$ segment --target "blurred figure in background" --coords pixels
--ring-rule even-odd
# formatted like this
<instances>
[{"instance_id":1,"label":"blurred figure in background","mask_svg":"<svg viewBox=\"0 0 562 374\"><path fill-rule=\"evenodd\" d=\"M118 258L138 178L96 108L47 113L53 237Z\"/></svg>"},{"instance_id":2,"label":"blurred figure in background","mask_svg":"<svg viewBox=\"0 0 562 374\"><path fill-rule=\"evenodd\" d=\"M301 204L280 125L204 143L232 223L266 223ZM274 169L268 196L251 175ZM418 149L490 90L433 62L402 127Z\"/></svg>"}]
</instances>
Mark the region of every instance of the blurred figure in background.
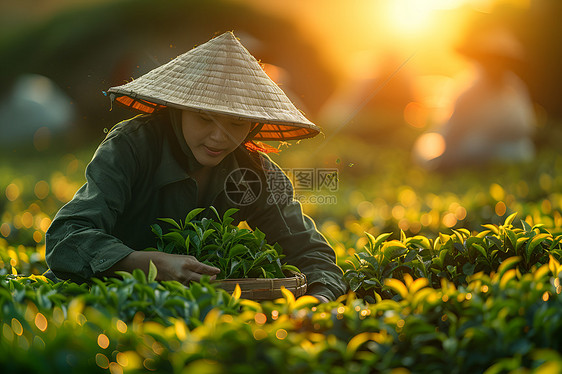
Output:
<instances>
[{"instance_id":1,"label":"blurred figure in background","mask_svg":"<svg viewBox=\"0 0 562 374\"><path fill-rule=\"evenodd\" d=\"M525 84L513 71L513 67L523 59L522 47L508 31L502 28L495 28L483 30L471 36L458 48L459 52L473 61L476 68L476 76L471 86L461 93L455 103L453 112L448 121L441 126L437 133L422 135L414 147L414 159L423 166L429 169L447 170L468 165L479 165L491 162L510 162L529 161L534 157L535 149L532 139L536 123L533 106ZM434 137L440 136L443 149L437 157L429 158L423 156L423 138L430 135Z\"/></svg>"},{"instance_id":2,"label":"blurred figure in background","mask_svg":"<svg viewBox=\"0 0 562 374\"><path fill-rule=\"evenodd\" d=\"M0 145L3 149L7 148L14 149L18 147L27 147L32 144L40 152L48 149L53 136L59 135L69 130L76 115L75 110L70 99L61 88L57 86L55 82L44 76L36 74L23 74L16 79L14 84L0 102L0 130L3 135L0 139Z\"/></svg>"}]
</instances>

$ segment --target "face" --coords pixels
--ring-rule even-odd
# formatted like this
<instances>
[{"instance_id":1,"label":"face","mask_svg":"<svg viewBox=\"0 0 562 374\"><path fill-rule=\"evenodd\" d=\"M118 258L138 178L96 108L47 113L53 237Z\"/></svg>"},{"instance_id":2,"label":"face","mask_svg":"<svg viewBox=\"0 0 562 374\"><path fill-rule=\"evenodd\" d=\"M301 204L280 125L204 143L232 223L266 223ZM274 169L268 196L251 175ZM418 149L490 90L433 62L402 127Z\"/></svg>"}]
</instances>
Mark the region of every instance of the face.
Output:
<instances>
[{"instance_id":1,"label":"face","mask_svg":"<svg viewBox=\"0 0 562 374\"><path fill-rule=\"evenodd\" d=\"M233 151L245 140L249 133L251 128L251 121L247 120L240 120L234 117L207 113L200 113L184 110L182 113L182 128L185 140L190 149L197 160L201 165L211 167L218 165L227 155Z\"/></svg>"}]
</instances>

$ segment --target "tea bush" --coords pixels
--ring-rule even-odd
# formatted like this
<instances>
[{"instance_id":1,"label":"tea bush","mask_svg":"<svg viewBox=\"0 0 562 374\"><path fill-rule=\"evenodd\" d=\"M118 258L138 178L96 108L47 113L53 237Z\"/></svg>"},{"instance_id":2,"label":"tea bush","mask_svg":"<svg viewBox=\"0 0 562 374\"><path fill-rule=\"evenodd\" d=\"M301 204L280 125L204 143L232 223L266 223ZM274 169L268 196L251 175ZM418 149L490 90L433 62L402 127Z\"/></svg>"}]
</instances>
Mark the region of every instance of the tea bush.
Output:
<instances>
[{"instance_id":1,"label":"tea bush","mask_svg":"<svg viewBox=\"0 0 562 374\"><path fill-rule=\"evenodd\" d=\"M346 270L344 277L352 291L357 292L360 297L372 302L394 296L392 290L385 286L386 280L393 279L403 280L406 274L416 279L425 278L432 287L440 287L441 279L447 279L457 286L466 284L467 277L480 272L490 274L497 272L500 266L516 267L519 272L525 273L538 266L547 263L551 257L558 261L562 259L562 235L553 235L541 223L531 227L526 221L521 221L522 228L514 228L512 223L517 213L513 213L500 225L485 224L485 230L473 235L465 229L454 230L452 235L441 234L434 240L420 235L408 238L402 231L400 240L386 240L392 234L382 234L376 237L366 232L368 243L362 250L355 253L353 258L346 261L352 266Z\"/></svg>"},{"instance_id":2,"label":"tea bush","mask_svg":"<svg viewBox=\"0 0 562 374\"><path fill-rule=\"evenodd\" d=\"M401 300L383 300L373 304L367 303L350 293L336 302L320 305L310 296L295 299L289 291L283 299L260 303L239 299L236 292L230 297L205 282L187 291L179 291L179 285L158 284L137 273L122 280L130 286L124 288L115 280L106 280L107 296L102 296L104 287L98 282L89 289L72 283L56 284L36 276L14 279L4 275L0 280L2 337L0 355L4 372L125 372L215 372L250 373L266 371L276 373L349 373L387 372L392 369L422 373L520 372L526 370L562 370L561 342L562 325L559 313L562 303L559 262L552 258L548 263L525 274L501 266L493 276L481 273L468 277L466 286L458 287L444 279L439 289L431 288L427 279L405 275L404 282L395 279L387 285L401 295ZM156 307L141 300L155 300L152 295L156 290L174 295L176 302ZM204 314L192 314L198 310L207 310ZM113 302L101 302L113 298Z\"/></svg>"},{"instance_id":3,"label":"tea bush","mask_svg":"<svg viewBox=\"0 0 562 374\"><path fill-rule=\"evenodd\" d=\"M285 289L284 298L259 303L241 299L239 289L231 295L205 280L187 287L175 282L156 282L153 266L148 275L138 271L120 274L121 278L95 279L88 286L69 282L53 283L40 275L46 269L44 236L53 216L83 182L83 170L90 153L56 155L39 163L20 159L0 165L0 188L7 199L0 199L0 361L3 373L138 373L143 372L174 373L196 372L349 373L395 372L432 373L529 373L562 372L561 292L562 160L552 149L541 152L534 163L515 165L493 165L482 169L435 174L410 166L406 155L391 149L372 149L363 143L353 147L342 137L318 157L310 157L310 149L282 153L280 164L290 169L306 150L311 167L338 168L339 183L337 191L296 191L301 194L333 193L338 204L303 204L305 211L314 216L321 230L333 246L351 291L335 302L320 304L308 295L297 299ZM160 239L159 250L176 250L204 256L203 248L230 233L228 214L213 220L168 221L170 231L153 227ZM239 244L250 238L250 231L231 231L229 253ZM250 270L223 258L225 276ZM189 221L199 228L185 234ZM263 233L252 232L262 243Z\"/></svg>"},{"instance_id":4,"label":"tea bush","mask_svg":"<svg viewBox=\"0 0 562 374\"><path fill-rule=\"evenodd\" d=\"M282 248L276 243L272 246L267 243L265 236L259 229L251 230L234 226L232 216L239 209L228 209L221 218L215 207L210 206L218 220L204 218L195 221L195 217L202 212L205 208L197 208L188 213L184 221L177 222L169 218L161 218L160 220L170 224L173 228L165 234L159 224L152 225L152 230L158 238L157 249L162 252L188 255L194 255L199 261L216 267L221 270L216 279L263 278L285 278L284 271L301 272L294 266L280 263L283 257Z\"/></svg>"}]
</instances>

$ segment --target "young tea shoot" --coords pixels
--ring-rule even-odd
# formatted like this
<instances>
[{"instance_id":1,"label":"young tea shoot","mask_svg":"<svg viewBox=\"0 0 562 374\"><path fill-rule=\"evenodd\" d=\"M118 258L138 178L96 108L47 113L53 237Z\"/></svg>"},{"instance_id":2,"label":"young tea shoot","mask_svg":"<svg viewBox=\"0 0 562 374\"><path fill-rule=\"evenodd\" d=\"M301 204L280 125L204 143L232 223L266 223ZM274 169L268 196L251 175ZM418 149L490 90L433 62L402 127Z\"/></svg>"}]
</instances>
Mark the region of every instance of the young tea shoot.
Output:
<instances>
[{"instance_id":1,"label":"young tea shoot","mask_svg":"<svg viewBox=\"0 0 562 374\"><path fill-rule=\"evenodd\" d=\"M173 227L165 234L158 224L152 225L152 231L158 237L157 250L168 253L190 255L194 256L203 263L214 266L221 270L216 279L257 278L285 278L285 272L301 272L294 266L280 263L283 256L281 247L276 243L272 245L268 244L264 233L258 229L252 230L238 227L232 224L234 220L231 216L239 210L234 208L228 210L221 216L215 208L210 206L217 219L196 218L205 208L198 208L189 212L183 222L167 218L159 219Z\"/></svg>"}]
</instances>

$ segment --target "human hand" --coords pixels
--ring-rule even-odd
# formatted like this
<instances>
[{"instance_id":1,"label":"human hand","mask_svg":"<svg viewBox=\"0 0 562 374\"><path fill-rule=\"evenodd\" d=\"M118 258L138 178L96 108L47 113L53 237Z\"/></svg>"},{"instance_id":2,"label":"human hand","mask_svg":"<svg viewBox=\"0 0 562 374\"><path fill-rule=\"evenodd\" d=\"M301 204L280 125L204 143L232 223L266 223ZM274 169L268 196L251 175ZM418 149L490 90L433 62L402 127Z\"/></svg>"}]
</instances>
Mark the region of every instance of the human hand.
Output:
<instances>
[{"instance_id":1,"label":"human hand","mask_svg":"<svg viewBox=\"0 0 562 374\"><path fill-rule=\"evenodd\" d=\"M193 256L189 255L184 255L161 253L163 255L155 261L153 260L158 270L156 280L175 280L183 284L188 284L192 281L200 281L203 275L209 275L212 280L216 279L216 275L220 273L220 269L200 262Z\"/></svg>"},{"instance_id":2,"label":"human hand","mask_svg":"<svg viewBox=\"0 0 562 374\"><path fill-rule=\"evenodd\" d=\"M150 262L151 260L157 269L156 280L162 281L165 280L174 280L186 285L193 281L199 281L203 275L208 275L214 280L221 269L201 263L194 256L188 255L170 254L162 252L152 251L134 251L118 262L104 273L104 275L112 275L116 271L124 271L131 272L135 269L142 269L147 275Z\"/></svg>"}]
</instances>

